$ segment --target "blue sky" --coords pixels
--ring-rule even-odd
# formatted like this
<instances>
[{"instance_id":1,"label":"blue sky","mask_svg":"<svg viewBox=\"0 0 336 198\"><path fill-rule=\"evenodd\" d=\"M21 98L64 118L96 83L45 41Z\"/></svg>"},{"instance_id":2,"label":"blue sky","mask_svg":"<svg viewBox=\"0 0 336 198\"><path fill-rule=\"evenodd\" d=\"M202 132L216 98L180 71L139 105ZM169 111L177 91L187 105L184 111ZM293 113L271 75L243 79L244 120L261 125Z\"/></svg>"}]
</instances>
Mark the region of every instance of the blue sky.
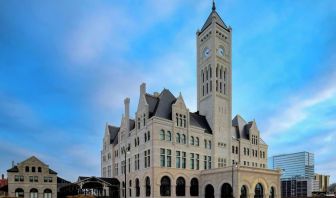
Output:
<instances>
[{"instance_id":1,"label":"blue sky","mask_svg":"<svg viewBox=\"0 0 336 198\"><path fill-rule=\"evenodd\" d=\"M132 115L134 115L139 95L139 84L146 81L148 92L160 91L164 88L169 88L176 96L181 91L190 110L196 111L196 82L195 33L204 23L211 10L211 1L199 0L97 1L75 0L71 1L2 0L0 6L0 173L4 173L11 165L11 161L19 162L32 155L36 155L58 172L60 176L73 181L80 175L100 175L100 150L106 121L118 126L123 110L123 100L126 96L131 98ZM336 143L336 26L336 1L332 0L317 1L311 0L257 1L217 0L217 10L225 22L233 28L233 114L240 114L247 120L255 119L263 137L269 146L269 155L301 151L307 151L315 153L316 172L332 175L331 181L336 181Z\"/></svg>"}]
</instances>

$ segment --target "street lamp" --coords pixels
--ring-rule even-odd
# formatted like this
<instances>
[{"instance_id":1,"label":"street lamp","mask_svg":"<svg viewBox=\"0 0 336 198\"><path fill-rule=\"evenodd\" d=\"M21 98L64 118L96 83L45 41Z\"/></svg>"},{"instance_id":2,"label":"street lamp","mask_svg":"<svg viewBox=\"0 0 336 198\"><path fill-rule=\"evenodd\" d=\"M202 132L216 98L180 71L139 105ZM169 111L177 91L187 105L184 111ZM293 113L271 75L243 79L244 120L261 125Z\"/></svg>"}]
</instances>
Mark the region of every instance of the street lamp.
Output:
<instances>
[{"instance_id":1,"label":"street lamp","mask_svg":"<svg viewBox=\"0 0 336 198\"><path fill-rule=\"evenodd\" d=\"M125 198L127 197L127 192L126 188L127 190L126 186L127 184L126 177L127 165L126 160L127 154L130 154L130 150L129 146L127 147L124 146L122 149L123 153L124 153L125 165L124 172L125 176L124 180L125 178Z\"/></svg>"},{"instance_id":2,"label":"street lamp","mask_svg":"<svg viewBox=\"0 0 336 198\"><path fill-rule=\"evenodd\" d=\"M237 168L238 168L238 163L236 162L234 162L232 166L232 197L234 198L233 194L234 196L234 190L233 185L234 187L233 181L234 177L234 173L233 170L234 172L234 167Z\"/></svg>"}]
</instances>

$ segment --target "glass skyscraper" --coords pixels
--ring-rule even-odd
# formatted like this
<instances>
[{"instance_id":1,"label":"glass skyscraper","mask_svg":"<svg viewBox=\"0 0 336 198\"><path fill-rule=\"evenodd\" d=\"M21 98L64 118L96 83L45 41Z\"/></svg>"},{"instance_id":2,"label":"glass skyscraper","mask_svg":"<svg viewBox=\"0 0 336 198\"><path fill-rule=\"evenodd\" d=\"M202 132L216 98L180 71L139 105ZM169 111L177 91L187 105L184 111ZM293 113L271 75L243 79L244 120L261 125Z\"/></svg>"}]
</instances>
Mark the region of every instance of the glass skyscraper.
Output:
<instances>
[{"instance_id":1,"label":"glass skyscraper","mask_svg":"<svg viewBox=\"0 0 336 198\"><path fill-rule=\"evenodd\" d=\"M299 153L286 154L278 155L271 157L270 163L270 167L274 169L282 169L282 173L281 179L303 178L308 179L313 179L314 177L314 155L313 153L305 152L297 152Z\"/></svg>"}]
</instances>

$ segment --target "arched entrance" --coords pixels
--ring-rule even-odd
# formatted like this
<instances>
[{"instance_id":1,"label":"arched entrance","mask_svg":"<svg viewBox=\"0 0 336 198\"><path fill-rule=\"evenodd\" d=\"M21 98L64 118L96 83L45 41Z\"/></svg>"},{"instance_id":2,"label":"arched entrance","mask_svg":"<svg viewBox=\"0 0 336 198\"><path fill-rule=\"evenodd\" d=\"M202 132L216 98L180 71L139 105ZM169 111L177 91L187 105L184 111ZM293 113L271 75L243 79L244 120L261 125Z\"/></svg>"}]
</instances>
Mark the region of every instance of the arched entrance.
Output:
<instances>
[{"instance_id":1,"label":"arched entrance","mask_svg":"<svg viewBox=\"0 0 336 198\"><path fill-rule=\"evenodd\" d=\"M163 196L171 196L171 182L169 177L168 176L164 176L164 178L163 176L161 180L160 191L160 195Z\"/></svg>"},{"instance_id":2,"label":"arched entrance","mask_svg":"<svg viewBox=\"0 0 336 198\"><path fill-rule=\"evenodd\" d=\"M212 185L210 184L208 184L205 188L205 198L214 198L215 197L214 194L214 189Z\"/></svg>"},{"instance_id":3,"label":"arched entrance","mask_svg":"<svg viewBox=\"0 0 336 198\"><path fill-rule=\"evenodd\" d=\"M176 196L185 196L185 179L183 177L179 177L176 181Z\"/></svg>"},{"instance_id":4,"label":"arched entrance","mask_svg":"<svg viewBox=\"0 0 336 198\"><path fill-rule=\"evenodd\" d=\"M233 193L231 185L227 183L224 183L221 188L221 198L229 198L233 197Z\"/></svg>"},{"instance_id":5,"label":"arched entrance","mask_svg":"<svg viewBox=\"0 0 336 198\"><path fill-rule=\"evenodd\" d=\"M275 191L274 187L271 187L270 190L270 194L269 198L275 198Z\"/></svg>"},{"instance_id":6,"label":"arched entrance","mask_svg":"<svg viewBox=\"0 0 336 198\"><path fill-rule=\"evenodd\" d=\"M198 179L196 178L192 178L190 184L190 195L193 196L199 196L199 188Z\"/></svg>"},{"instance_id":7,"label":"arched entrance","mask_svg":"<svg viewBox=\"0 0 336 198\"><path fill-rule=\"evenodd\" d=\"M244 184L241 188L240 198L247 198L247 188Z\"/></svg>"},{"instance_id":8,"label":"arched entrance","mask_svg":"<svg viewBox=\"0 0 336 198\"><path fill-rule=\"evenodd\" d=\"M255 194L254 198L263 198L263 196L264 194L262 185L259 183L258 183L255 188Z\"/></svg>"}]
</instances>

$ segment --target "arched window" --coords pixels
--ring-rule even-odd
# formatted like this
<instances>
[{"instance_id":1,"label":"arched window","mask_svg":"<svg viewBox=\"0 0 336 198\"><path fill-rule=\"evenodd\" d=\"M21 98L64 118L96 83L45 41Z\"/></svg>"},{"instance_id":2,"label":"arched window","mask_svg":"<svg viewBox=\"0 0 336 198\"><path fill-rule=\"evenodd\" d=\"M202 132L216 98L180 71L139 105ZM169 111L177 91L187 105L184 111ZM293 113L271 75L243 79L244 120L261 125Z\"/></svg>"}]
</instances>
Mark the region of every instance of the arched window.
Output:
<instances>
[{"instance_id":1,"label":"arched window","mask_svg":"<svg viewBox=\"0 0 336 198\"><path fill-rule=\"evenodd\" d=\"M247 198L247 190L246 186L243 185L241 188L241 193L240 198Z\"/></svg>"},{"instance_id":2,"label":"arched window","mask_svg":"<svg viewBox=\"0 0 336 198\"><path fill-rule=\"evenodd\" d=\"M160 132L160 140L165 140L165 131L162 129Z\"/></svg>"},{"instance_id":3,"label":"arched window","mask_svg":"<svg viewBox=\"0 0 336 198\"><path fill-rule=\"evenodd\" d=\"M25 166L25 172L29 172L29 166Z\"/></svg>"},{"instance_id":4,"label":"arched window","mask_svg":"<svg viewBox=\"0 0 336 198\"><path fill-rule=\"evenodd\" d=\"M45 189L44 192L44 198L51 198L52 196L52 191L49 189Z\"/></svg>"},{"instance_id":5,"label":"arched window","mask_svg":"<svg viewBox=\"0 0 336 198\"><path fill-rule=\"evenodd\" d=\"M215 198L214 193L214 189L212 185L210 184L208 184L205 188L205 198Z\"/></svg>"},{"instance_id":6,"label":"arched window","mask_svg":"<svg viewBox=\"0 0 336 198\"><path fill-rule=\"evenodd\" d=\"M263 198L263 188L261 184L259 183L258 183L255 188L255 194L254 198Z\"/></svg>"},{"instance_id":7,"label":"arched window","mask_svg":"<svg viewBox=\"0 0 336 198\"><path fill-rule=\"evenodd\" d=\"M147 132L146 134L145 132L144 137L145 142L147 142Z\"/></svg>"},{"instance_id":8,"label":"arched window","mask_svg":"<svg viewBox=\"0 0 336 198\"><path fill-rule=\"evenodd\" d=\"M227 183L224 183L221 188L221 198L228 198L233 197L232 191L233 193L231 185Z\"/></svg>"},{"instance_id":9,"label":"arched window","mask_svg":"<svg viewBox=\"0 0 336 198\"><path fill-rule=\"evenodd\" d=\"M269 198L275 198L275 192L274 187L271 187L270 191L270 195Z\"/></svg>"},{"instance_id":10,"label":"arched window","mask_svg":"<svg viewBox=\"0 0 336 198\"><path fill-rule=\"evenodd\" d=\"M38 167L38 172L42 172L42 168L40 167Z\"/></svg>"},{"instance_id":11,"label":"arched window","mask_svg":"<svg viewBox=\"0 0 336 198\"><path fill-rule=\"evenodd\" d=\"M15 191L15 197L24 197L24 190L21 188L17 188Z\"/></svg>"},{"instance_id":12,"label":"arched window","mask_svg":"<svg viewBox=\"0 0 336 198\"><path fill-rule=\"evenodd\" d=\"M146 177L145 186L146 184L146 196L150 196L151 195L151 191L150 178L148 177Z\"/></svg>"},{"instance_id":13,"label":"arched window","mask_svg":"<svg viewBox=\"0 0 336 198\"><path fill-rule=\"evenodd\" d=\"M194 145L194 138L195 137L191 136L190 143L192 145Z\"/></svg>"},{"instance_id":14,"label":"arched window","mask_svg":"<svg viewBox=\"0 0 336 198\"><path fill-rule=\"evenodd\" d=\"M186 138L185 134L182 134L182 143L185 144L186 144Z\"/></svg>"},{"instance_id":15,"label":"arched window","mask_svg":"<svg viewBox=\"0 0 336 198\"><path fill-rule=\"evenodd\" d=\"M193 196L199 196L199 190L198 190L199 188L198 183L198 179L196 178L192 178L190 184L190 195Z\"/></svg>"},{"instance_id":16,"label":"arched window","mask_svg":"<svg viewBox=\"0 0 336 198\"><path fill-rule=\"evenodd\" d=\"M38 196L38 190L34 188L30 190L30 198L37 198Z\"/></svg>"},{"instance_id":17,"label":"arched window","mask_svg":"<svg viewBox=\"0 0 336 198\"><path fill-rule=\"evenodd\" d=\"M184 114L183 119L183 125L185 129L186 127L186 116Z\"/></svg>"},{"instance_id":18,"label":"arched window","mask_svg":"<svg viewBox=\"0 0 336 198\"><path fill-rule=\"evenodd\" d=\"M210 80L212 77L212 69L210 65L209 64L210 74Z\"/></svg>"},{"instance_id":19,"label":"arched window","mask_svg":"<svg viewBox=\"0 0 336 198\"><path fill-rule=\"evenodd\" d=\"M210 150L211 148L211 141L209 139L208 146Z\"/></svg>"},{"instance_id":20,"label":"arched window","mask_svg":"<svg viewBox=\"0 0 336 198\"><path fill-rule=\"evenodd\" d=\"M139 179L136 179L135 181L136 185L135 183L136 187L135 185L136 191L136 197L139 197L140 195L140 188Z\"/></svg>"},{"instance_id":21,"label":"arched window","mask_svg":"<svg viewBox=\"0 0 336 198\"><path fill-rule=\"evenodd\" d=\"M150 131L148 131L147 134L147 140L149 141L151 136L150 133Z\"/></svg>"},{"instance_id":22,"label":"arched window","mask_svg":"<svg viewBox=\"0 0 336 198\"><path fill-rule=\"evenodd\" d=\"M181 138L179 133L177 133L176 136L176 142L179 143L181 142Z\"/></svg>"},{"instance_id":23,"label":"arched window","mask_svg":"<svg viewBox=\"0 0 336 198\"><path fill-rule=\"evenodd\" d=\"M199 146L199 138L197 136L195 139L195 145L198 146Z\"/></svg>"},{"instance_id":24,"label":"arched window","mask_svg":"<svg viewBox=\"0 0 336 198\"><path fill-rule=\"evenodd\" d=\"M168 176L164 176L164 178L163 176L161 180L160 191L160 195L163 196L171 196L171 182L169 177Z\"/></svg>"},{"instance_id":25,"label":"arched window","mask_svg":"<svg viewBox=\"0 0 336 198\"><path fill-rule=\"evenodd\" d=\"M167 131L166 138L167 141L171 141L171 132L169 131Z\"/></svg>"},{"instance_id":26,"label":"arched window","mask_svg":"<svg viewBox=\"0 0 336 198\"><path fill-rule=\"evenodd\" d=\"M182 177L178 177L178 179L176 181L176 196L185 196L185 179Z\"/></svg>"}]
</instances>

